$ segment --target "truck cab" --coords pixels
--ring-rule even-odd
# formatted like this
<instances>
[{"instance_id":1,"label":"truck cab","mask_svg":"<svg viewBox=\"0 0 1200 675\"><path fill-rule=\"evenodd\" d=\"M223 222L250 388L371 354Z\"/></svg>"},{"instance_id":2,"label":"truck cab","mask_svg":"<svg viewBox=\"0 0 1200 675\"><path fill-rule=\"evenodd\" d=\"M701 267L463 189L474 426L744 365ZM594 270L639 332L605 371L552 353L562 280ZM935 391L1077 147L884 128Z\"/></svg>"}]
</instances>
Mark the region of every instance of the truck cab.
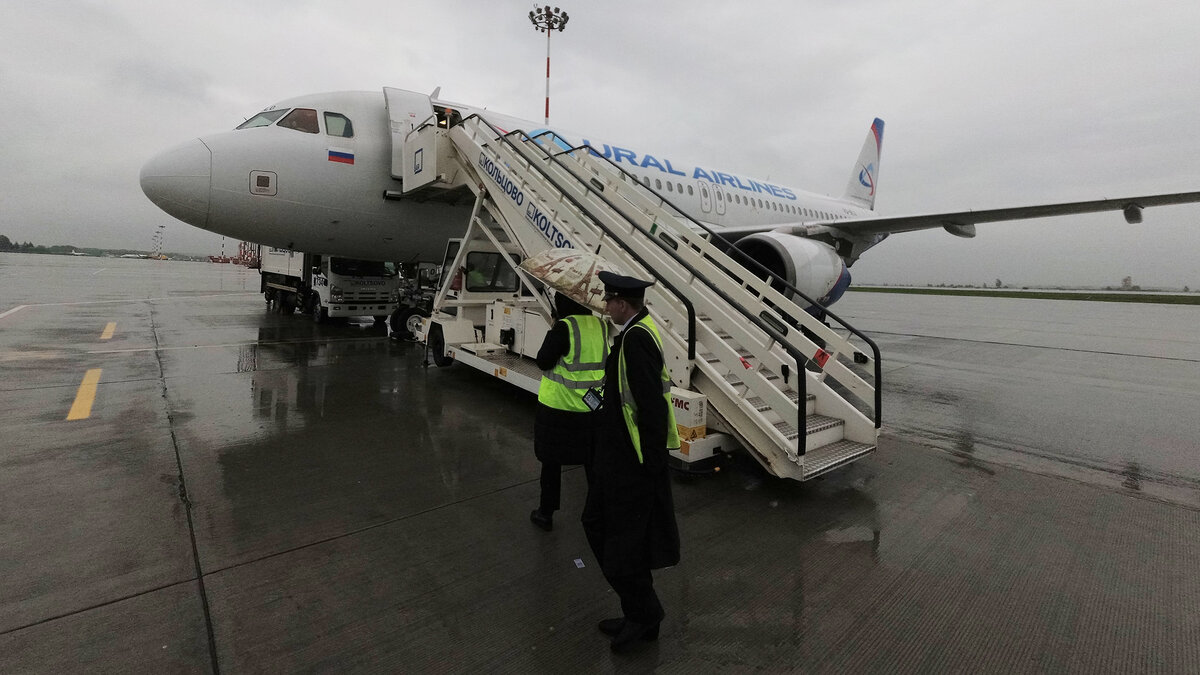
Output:
<instances>
[{"instance_id":1,"label":"truck cab","mask_svg":"<svg viewBox=\"0 0 1200 675\"><path fill-rule=\"evenodd\" d=\"M333 318L370 315L380 323L399 307L400 280L392 263L344 258L265 247L260 256L261 289L267 302L287 314L297 308L311 314L319 324Z\"/></svg>"},{"instance_id":2,"label":"truck cab","mask_svg":"<svg viewBox=\"0 0 1200 675\"><path fill-rule=\"evenodd\" d=\"M390 263L319 255L312 255L310 263L306 270L310 289L308 309L318 322L331 318L371 315L380 323L398 308L399 277Z\"/></svg>"},{"instance_id":3,"label":"truck cab","mask_svg":"<svg viewBox=\"0 0 1200 675\"><path fill-rule=\"evenodd\" d=\"M417 330L417 340L428 343L434 364L445 367L456 359L470 362L473 367L483 367L477 358L507 353L514 358L505 371L509 379L525 389L536 393L541 374L532 361L551 323L549 307L524 284L515 269L522 259L515 246L509 245L504 252L498 251L488 240L452 239L448 243L433 313Z\"/></svg>"}]
</instances>

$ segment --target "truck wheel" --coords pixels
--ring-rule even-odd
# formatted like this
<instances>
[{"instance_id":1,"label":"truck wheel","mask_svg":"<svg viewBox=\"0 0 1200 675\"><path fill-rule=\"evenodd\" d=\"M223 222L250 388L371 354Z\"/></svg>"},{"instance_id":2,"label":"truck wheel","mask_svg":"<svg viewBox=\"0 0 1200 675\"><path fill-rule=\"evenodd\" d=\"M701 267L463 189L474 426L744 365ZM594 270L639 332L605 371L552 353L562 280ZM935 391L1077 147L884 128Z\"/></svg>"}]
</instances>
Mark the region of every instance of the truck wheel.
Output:
<instances>
[{"instance_id":1,"label":"truck wheel","mask_svg":"<svg viewBox=\"0 0 1200 675\"><path fill-rule=\"evenodd\" d=\"M272 309L272 304L275 300L275 289L269 289L264 292L264 298L268 309Z\"/></svg>"},{"instance_id":2,"label":"truck wheel","mask_svg":"<svg viewBox=\"0 0 1200 675\"><path fill-rule=\"evenodd\" d=\"M296 294L289 292L281 292L278 300L278 304L280 313L286 315L290 315L295 311L296 305Z\"/></svg>"},{"instance_id":3,"label":"truck wheel","mask_svg":"<svg viewBox=\"0 0 1200 675\"><path fill-rule=\"evenodd\" d=\"M313 303L312 314L314 322L318 324L323 324L328 323L329 320L328 309L317 300Z\"/></svg>"},{"instance_id":4,"label":"truck wheel","mask_svg":"<svg viewBox=\"0 0 1200 675\"><path fill-rule=\"evenodd\" d=\"M431 329L427 339L433 362L437 367L446 367L452 365L454 361L452 357L445 355L445 342L441 327L440 325L434 325Z\"/></svg>"}]
</instances>

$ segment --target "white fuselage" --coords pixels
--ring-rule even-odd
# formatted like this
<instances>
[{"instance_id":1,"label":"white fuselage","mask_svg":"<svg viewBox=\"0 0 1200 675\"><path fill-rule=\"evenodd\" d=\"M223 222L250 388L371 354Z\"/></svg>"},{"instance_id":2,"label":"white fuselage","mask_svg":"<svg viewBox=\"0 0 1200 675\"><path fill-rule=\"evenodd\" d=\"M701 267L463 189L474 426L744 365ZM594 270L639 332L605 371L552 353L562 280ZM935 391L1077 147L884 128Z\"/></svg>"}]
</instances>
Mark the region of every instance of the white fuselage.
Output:
<instances>
[{"instance_id":1,"label":"white fuselage","mask_svg":"<svg viewBox=\"0 0 1200 675\"><path fill-rule=\"evenodd\" d=\"M290 249L383 260L434 260L440 256L447 238L464 232L470 210L461 204L382 199L385 192L398 186L391 174L391 136L383 94L374 92L345 92L294 98L270 108L307 107L339 113L353 121L354 137L332 137L271 125L222 132L200 137L163 153L148 162L142 173L143 190L162 209L192 225L231 237ZM841 201L707 167L701 167L564 132L555 132L572 144L586 143L657 190L684 213L715 227L766 225L858 217L872 212ZM545 129L537 123L459 105L434 101L435 105L452 107L464 116L478 113L504 130L522 129L534 133ZM254 193L254 178L267 173L273 185L273 194ZM330 150L352 154L352 163L329 160Z\"/></svg>"}]
</instances>

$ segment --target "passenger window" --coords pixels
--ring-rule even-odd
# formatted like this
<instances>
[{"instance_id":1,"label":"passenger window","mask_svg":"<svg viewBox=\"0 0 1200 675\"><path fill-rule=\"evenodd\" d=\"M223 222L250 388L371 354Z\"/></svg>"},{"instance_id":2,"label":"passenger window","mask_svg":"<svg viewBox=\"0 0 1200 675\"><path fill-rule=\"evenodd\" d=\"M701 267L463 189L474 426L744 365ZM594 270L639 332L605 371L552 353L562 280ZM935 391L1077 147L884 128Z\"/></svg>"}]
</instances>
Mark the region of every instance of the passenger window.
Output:
<instances>
[{"instance_id":1,"label":"passenger window","mask_svg":"<svg viewBox=\"0 0 1200 675\"><path fill-rule=\"evenodd\" d=\"M235 129L243 129L270 125L280 118L288 109L280 109L278 110L264 111L257 114L240 125Z\"/></svg>"},{"instance_id":2,"label":"passenger window","mask_svg":"<svg viewBox=\"0 0 1200 675\"><path fill-rule=\"evenodd\" d=\"M673 192L673 185L669 181L666 186L667 186L667 191L669 192Z\"/></svg>"},{"instance_id":3,"label":"passenger window","mask_svg":"<svg viewBox=\"0 0 1200 675\"><path fill-rule=\"evenodd\" d=\"M688 184L687 188L687 192L689 196L693 196L693 186Z\"/></svg>"},{"instance_id":4,"label":"passenger window","mask_svg":"<svg viewBox=\"0 0 1200 675\"><path fill-rule=\"evenodd\" d=\"M662 188L662 183L660 179L655 179L655 189L657 190L661 190Z\"/></svg>"},{"instance_id":5,"label":"passenger window","mask_svg":"<svg viewBox=\"0 0 1200 675\"><path fill-rule=\"evenodd\" d=\"M326 130L327 135L348 138L353 137L353 129L351 121L343 115L337 113L325 112L324 114Z\"/></svg>"},{"instance_id":6,"label":"passenger window","mask_svg":"<svg viewBox=\"0 0 1200 675\"><path fill-rule=\"evenodd\" d=\"M318 120L316 111L312 109L296 108L285 117L277 124L279 126L313 134L319 133Z\"/></svg>"}]
</instances>

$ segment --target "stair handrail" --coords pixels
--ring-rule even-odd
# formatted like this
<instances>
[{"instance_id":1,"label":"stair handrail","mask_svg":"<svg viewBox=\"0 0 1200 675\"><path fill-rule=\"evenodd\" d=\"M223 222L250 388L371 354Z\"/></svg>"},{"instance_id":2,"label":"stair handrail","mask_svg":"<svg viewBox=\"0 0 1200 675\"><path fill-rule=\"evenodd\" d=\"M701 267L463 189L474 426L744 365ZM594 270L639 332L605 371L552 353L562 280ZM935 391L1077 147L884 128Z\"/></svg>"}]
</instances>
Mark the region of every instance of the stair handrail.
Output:
<instances>
[{"instance_id":1,"label":"stair handrail","mask_svg":"<svg viewBox=\"0 0 1200 675\"><path fill-rule=\"evenodd\" d=\"M504 143L510 145L519 156L524 157L509 136L519 136L534 142L533 146L542 151L546 158L559 166L624 220L695 277L700 280L740 314L766 333L786 352L793 358L798 370L799 396L797 403L797 456L806 455L806 420L807 378L801 365L809 359L788 341L781 332L723 291L686 261L682 259L674 249L643 228L607 198L602 191L590 182L579 177L558 159L559 155L588 147L583 145L561 153L550 153L532 137L522 130L507 132L498 129L480 115L472 115L485 125ZM541 169L530 164L536 170L565 198L607 234L613 236L610 230L588 214L588 210L564 190L557 179ZM689 360L694 360L694 310L691 305L672 285L663 280L668 287L687 304L689 311ZM628 251L647 270L654 269L639 254ZM785 363L783 375L785 383L788 376ZM640 189L644 187L640 181L633 180Z\"/></svg>"},{"instance_id":2,"label":"stair handrail","mask_svg":"<svg viewBox=\"0 0 1200 675\"><path fill-rule=\"evenodd\" d=\"M675 285L665 280L661 280L663 283L687 310L688 320L688 333L687 340L689 361L695 359L695 329L696 315L694 305ZM460 125L471 119L477 119L488 127L500 140L514 149L520 155L516 145L508 136L518 134L525 138L532 140L523 130L515 130L511 132L504 132L493 125L477 113L466 117ZM575 205L580 212L587 216L587 209L563 190L556 179L530 163L530 167L536 170L547 181L565 198ZM615 242L620 239L602 223L589 216L593 223L597 226ZM628 251L631 256L646 269L652 269L651 265L637 253ZM628 218L621 214L627 221Z\"/></svg>"},{"instance_id":3,"label":"stair handrail","mask_svg":"<svg viewBox=\"0 0 1200 675\"><path fill-rule=\"evenodd\" d=\"M809 302L812 306L817 307L851 333L857 336L870 347L873 355L875 384L874 428L881 428L882 388L882 374L880 350L873 340L823 305L813 299L773 271L741 250L736 248L731 242L718 232L692 217L668 199L646 185L609 158L596 152L588 143L562 150L554 155L568 154L582 150L587 151L595 158L604 160L628 181L651 193L674 210L678 216L690 222L709 235L710 241L714 238L726 247L726 251L735 252L729 256L739 262L748 260L759 271L764 272L785 289ZM553 131L547 130L532 138L532 140L549 135L569 146L563 138ZM790 318L798 323L797 319L777 306L776 310L783 314L785 321ZM806 354L803 360L811 360ZM548 154L544 147L538 144ZM706 283L712 284L706 279Z\"/></svg>"}]
</instances>

